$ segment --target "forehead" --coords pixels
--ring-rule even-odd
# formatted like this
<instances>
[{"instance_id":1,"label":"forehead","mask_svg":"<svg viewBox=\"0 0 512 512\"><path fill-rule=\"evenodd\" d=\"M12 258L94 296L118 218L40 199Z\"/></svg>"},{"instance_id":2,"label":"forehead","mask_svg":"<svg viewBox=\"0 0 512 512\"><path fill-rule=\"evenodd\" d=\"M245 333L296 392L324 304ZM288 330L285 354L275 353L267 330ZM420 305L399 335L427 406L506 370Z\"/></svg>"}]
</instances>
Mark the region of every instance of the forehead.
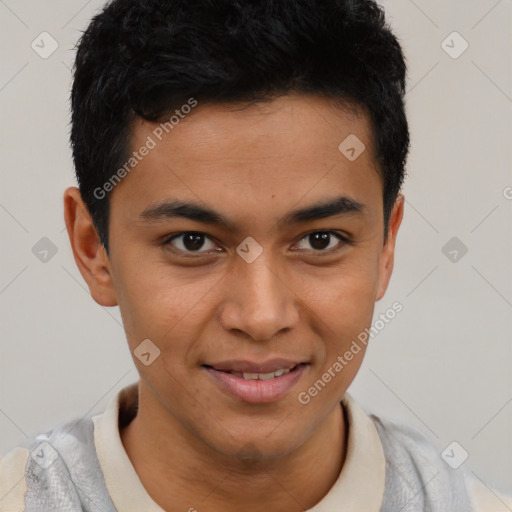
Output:
<instances>
[{"instance_id":1,"label":"forehead","mask_svg":"<svg viewBox=\"0 0 512 512\"><path fill-rule=\"evenodd\" d=\"M352 135L363 141L371 153L372 147L370 124L364 110L348 104L344 107L324 98L308 95L290 94L268 101L247 104L227 103L215 104L209 103L199 104L188 114L178 117L171 112L159 123L151 123L140 120L133 127L132 147L144 142L144 137L151 136L158 143L162 142L184 150L176 152L174 157L177 161L182 157L210 160L232 158L243 160L282 157L300 159L307 149L310 160L319 159L325 150L332 154L347 136ZM173 125L166 123L171 117Z\"/></svg>"},{"instance_id":2,"label":"forehead","mask_svg":"<svg viewBox=\"0 0 512 512\"><path fill-rule=\"evenodd\" d=\"M251 104L197 104L190 113L174 117L173 124L162 130L162 124L138 120L133 126L130 149L137 152L144 146L152 147L115 189L111 197L112 207L131 202L130 213L142 212L149 204L164 200L170 196L198 200L211 205L215 203L225 211L232 208L249 218L255 213L262 214L261 207L269 202L291 208L300 201L314 202L323 197L344 194L362 203L374 201L379 208L382 194L381 179L374 155L371 130L367 116L361 111L343 109L332 102L323 98L299 95L288 95L266 102Z\"/></svg>"}]
</instances>

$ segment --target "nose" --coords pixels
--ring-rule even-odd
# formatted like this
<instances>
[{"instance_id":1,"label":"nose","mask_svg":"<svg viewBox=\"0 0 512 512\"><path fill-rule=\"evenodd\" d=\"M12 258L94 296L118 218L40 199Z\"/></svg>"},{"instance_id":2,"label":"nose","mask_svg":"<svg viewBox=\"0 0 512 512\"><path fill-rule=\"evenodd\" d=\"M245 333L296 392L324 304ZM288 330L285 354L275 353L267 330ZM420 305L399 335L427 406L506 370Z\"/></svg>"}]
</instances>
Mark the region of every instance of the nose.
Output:
<instances>
[{"instance_id":1,"label":"nose","mask_svg":"<svg viewBox=\"0 0 512 512\"><path fill-rule=\"evenodd\" d=\"M235 333L244 333L256 341L264 341L274 338L279 334L293 328L298 323L300 316L297 298L283 274L270 266L263 254L250 264L240 259L225 285L225 292L224 299L220 307L220 321L223 328L227 331Z\"/></svg>"}]
</instances>

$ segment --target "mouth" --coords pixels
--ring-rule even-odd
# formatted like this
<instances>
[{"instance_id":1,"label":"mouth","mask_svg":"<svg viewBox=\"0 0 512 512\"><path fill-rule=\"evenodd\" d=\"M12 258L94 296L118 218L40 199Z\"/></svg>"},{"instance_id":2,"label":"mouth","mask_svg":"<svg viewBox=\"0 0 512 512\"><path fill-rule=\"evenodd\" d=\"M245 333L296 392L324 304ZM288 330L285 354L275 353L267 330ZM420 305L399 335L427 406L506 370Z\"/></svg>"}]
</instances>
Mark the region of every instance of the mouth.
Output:
<instances>
[{"instance_id":1,"label":"mouth","mask_svg":"<svg viewBox=\"0 0 512 512\"><path fill-rule=\"evenodd\" d=\"M309 367L309 363L285 362L275 361L265 365L258 365L242 362L234 362L229 364L201 365L222 391L239 400L251 403L263 403L274 402L284 397L297 383Z\"/></svg>"},{"instance_id":2,"label":"mouth","mask_svg":"<svg viewBox=\"0 0 512 512\"><path fill-rule=\"evenodd\" d=\"M203 365L204 367L212 369L219 372L229 373L243 379L248 380L268 380L280 377L293 371L296 370L299 364L306 364L304 363L299 363L292 366L293 367L279 368L275 371L265 372L247 372L243 371L227 370L219 369L209 365Z\"/></svg>"}]
</instances>

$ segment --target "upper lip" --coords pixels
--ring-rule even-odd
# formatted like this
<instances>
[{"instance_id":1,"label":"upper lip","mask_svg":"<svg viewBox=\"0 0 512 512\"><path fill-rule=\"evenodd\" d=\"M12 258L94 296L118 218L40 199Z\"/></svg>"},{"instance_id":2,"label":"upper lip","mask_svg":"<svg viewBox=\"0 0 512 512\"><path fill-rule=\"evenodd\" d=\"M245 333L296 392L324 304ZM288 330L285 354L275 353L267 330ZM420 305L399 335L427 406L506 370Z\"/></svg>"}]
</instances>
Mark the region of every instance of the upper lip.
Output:
<instances>
[{"instance_id":1,"label":"upper lip","mask_svg":"<svg viewBox=\"0 0 512 512\"><path fill-rule=\"evenodd\" d=\"M245 360L229 360L206 364L206 366L210 366L219 371L230 371L242 373L269 373L274 372L280 369L290 369L301 363L300 361L285 359L273 359L261 362L257 362Z\"/></svg>"}]
</instances>

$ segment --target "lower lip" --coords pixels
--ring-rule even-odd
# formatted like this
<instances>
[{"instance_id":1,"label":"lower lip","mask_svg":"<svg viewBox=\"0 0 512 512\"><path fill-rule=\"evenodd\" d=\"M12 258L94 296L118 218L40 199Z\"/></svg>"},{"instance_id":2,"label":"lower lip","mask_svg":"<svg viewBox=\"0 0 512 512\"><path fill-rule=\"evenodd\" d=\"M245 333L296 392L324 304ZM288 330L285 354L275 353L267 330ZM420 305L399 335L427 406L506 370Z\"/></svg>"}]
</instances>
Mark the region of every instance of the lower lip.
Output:
<instances>
[{"instance_id":1,"label":"lower lip","mask_svg":"<svg viewBox=\"0 0 512 512\"><path fill-rule=\"evenodd\" d=\"M230 373L219 371L209 367L203 367L212 378L226 391L232 396L243 401L251 403L267 403L277 401L290 391L302 376L308 366L304 364L299 364L295 369L281 376L266 380L247 380Z\"/></svg>"}]
</instances>

